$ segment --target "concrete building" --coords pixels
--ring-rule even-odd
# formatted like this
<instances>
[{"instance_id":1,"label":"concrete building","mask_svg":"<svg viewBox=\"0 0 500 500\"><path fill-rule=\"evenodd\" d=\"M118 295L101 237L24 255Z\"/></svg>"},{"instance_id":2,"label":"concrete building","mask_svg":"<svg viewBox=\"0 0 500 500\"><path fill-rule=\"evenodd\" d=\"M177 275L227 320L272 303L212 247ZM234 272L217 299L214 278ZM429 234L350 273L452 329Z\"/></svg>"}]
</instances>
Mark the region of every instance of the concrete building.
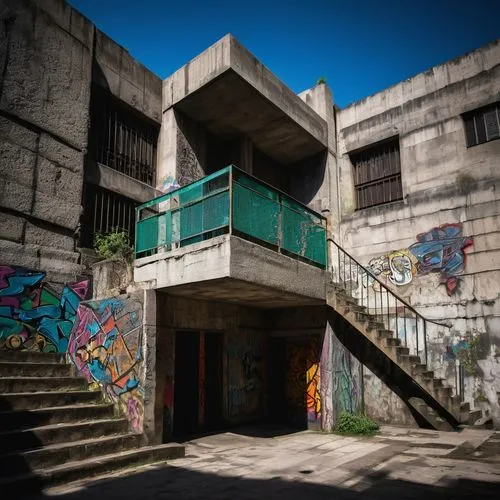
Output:
<instances>
[{"instance_id":1,"label":"concrete building","mask_svg":"<svg viewBox=\"0 0 500 500\"><path fill-rule=\"evenodd\" d=\"M229 34L162 82L63 0L46 2L1 0L0 4L3 75L0 86L0 178L1 349L64 353L75 370L119 408L133 430L151 444L171 441L178 436L251 422L270 422L331 431L342 411L364 412L378 421L450 429L462 423L500 423L499 225L500 47L499 40L342 109L335 106L330 88L324 83L296 95ZM123 227L135 243L134 279L115 288L101 279L117 271L113 263L98 264L91 275L93 235Z\"/></svg>"}]
</instances>

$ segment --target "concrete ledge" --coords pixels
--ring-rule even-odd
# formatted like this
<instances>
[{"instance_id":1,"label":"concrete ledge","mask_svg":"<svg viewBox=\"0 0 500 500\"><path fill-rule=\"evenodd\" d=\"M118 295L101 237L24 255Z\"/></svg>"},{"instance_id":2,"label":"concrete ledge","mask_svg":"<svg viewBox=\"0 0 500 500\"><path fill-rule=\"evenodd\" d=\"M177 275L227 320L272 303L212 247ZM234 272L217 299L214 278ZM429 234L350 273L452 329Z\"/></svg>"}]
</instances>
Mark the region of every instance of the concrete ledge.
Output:
<instances>
[{"instance_id":1,"label":"concrete ledge","mask_svg":"<svg viewBox=\"0 0 500 500\"><path fill-rule=\"evenodd\" d=\"M276 307L320 304L325 302L326 272L313 266L280 254L274 251L234 236L225 235L207 241L192 245L166 253L162 253L135 261L134 278L135 282L149 282L153 288L165 290L172 294L185 295L194 298L251 305L258 307Z\"/></svg>"}]
</instances>

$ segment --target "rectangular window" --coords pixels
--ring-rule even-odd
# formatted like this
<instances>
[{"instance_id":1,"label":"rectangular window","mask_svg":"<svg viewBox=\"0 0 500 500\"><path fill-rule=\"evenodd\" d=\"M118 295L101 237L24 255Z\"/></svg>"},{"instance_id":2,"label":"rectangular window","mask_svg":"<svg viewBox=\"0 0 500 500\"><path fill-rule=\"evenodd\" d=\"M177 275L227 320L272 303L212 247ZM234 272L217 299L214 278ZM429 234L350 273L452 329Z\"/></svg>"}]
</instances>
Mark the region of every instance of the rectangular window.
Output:
<instances>
[{"instance_id":1,"label":"rectangular window","mask_svg":"<svg viewBox=\"0 0 500 500\"><path fill-rule=\"evenodd\" d=\"M95 86L92 90L89 142L89 154L93 160L149 185L154 185L156 180L156 147L159 131L159 125L138 114L135 110L115 98L109 93Z\"/></svg>"},{"instance_id":2,"label":"rectangular window","mask_svg":"<svg viewBox=\"0 0 500 500\"><path fill-rule=\"evenodd\" d=\"M108 233L114 231L122 231L126 232L132 245L135 235L135 207L140 203L118 194L94 185L86 183L84 191L84 210L82 220L82 229L80 244L83 247L92 248L94 237L96 233Z\"/></svg>"},{"instance_id":3,"label":"rectangular window","mask_svg":"<svg viewBox=\"0 0 500 500\"><path fill-rule=\"evenodd\" d=\"M365 149L359 152L351 153L350 156L354 171L354 180L356 195L356 206L358 210L399 200L403 197L402 189L400 159L399 143L399 139L395 138Z\"/></svg>"},{"instance_id":4,"label":"rectangular window","mask_svg":"<svg viewBox=\"0 0 500 500\"><path fill-rule=\"evenodd\" d=\"M463 115L466 137L467 147L469 147L484 143L496 139L500 138L500 104L498 103L472 111Z\"/></svg>"}]
</instances>

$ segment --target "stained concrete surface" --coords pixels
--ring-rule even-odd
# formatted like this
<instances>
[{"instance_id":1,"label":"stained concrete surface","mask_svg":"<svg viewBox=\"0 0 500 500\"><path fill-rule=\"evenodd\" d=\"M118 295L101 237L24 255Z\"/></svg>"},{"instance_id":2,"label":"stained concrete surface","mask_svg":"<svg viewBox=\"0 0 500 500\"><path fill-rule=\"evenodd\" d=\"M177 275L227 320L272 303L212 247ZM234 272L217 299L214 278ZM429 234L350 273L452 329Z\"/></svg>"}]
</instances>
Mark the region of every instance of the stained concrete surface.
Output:
<instances>
[{"instance_id":1,"label":"stained concrete surface","mask_svg":"<svg viewBox=\"0 0 500 500\"><path fill-rule=\"evenodd\" d=\"M149 466L94 480L51 489L31 499L56 498L67 500L84 500L94 498L118 499L165 498L216 499L255 499L278 498L289 499L334 498L339 499L378 498L386 500L406 498L410 499L487 498L497 497L500 490L500 468L497 459L500 454L500 434L491 431L467 429L459 433L449 433L383 426L380 433L372 437L348 437L307 431L289 434L258 432L244 429L198 438L187 443L186 457L166 464ZM476 452L472 461L466 457L453 458L453 453L465 443L473 450L490 449L488 459L482 461Z\"/></svg>"}]
</instances>

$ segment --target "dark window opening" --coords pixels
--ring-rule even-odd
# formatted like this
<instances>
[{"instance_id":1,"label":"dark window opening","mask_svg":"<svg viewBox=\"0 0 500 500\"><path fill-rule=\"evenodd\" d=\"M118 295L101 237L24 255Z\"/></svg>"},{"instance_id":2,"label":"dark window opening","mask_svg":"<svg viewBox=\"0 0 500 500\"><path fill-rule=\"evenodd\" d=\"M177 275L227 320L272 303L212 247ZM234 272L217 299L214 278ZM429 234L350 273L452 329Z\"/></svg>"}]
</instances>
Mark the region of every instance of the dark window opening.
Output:
<instances>
[{"instance_id":1,"label":"dark window opening","mask_svg":"<svg viewBox=\"0 0 500 500\"><path fill-rule=\"evenodd\" d=\"M500 104L497 103L492 105L472 111L463 115L466 137L467 147L473 146L494 140L500 138Z\"/></svg>"},{"instance_id":2,"label":"dark window opening","mask_svg":"<svg viewBox=\"0 0 500 500\"><path fill-rule=\"evenodd\" d=\"M82 220L82 230L80 243L81 247L92 248L95 234L98 233L108 233L114 231L125 231L129 238L130 244L133 244L135 235L135 208L139 203L131 199L91 184L86 184L84 195L84 210Z\"/></svg>"},{"instance_id":3,"label":"dark window opening","mask_svg":"<svg viewBox=\"0 0 500 500\"><path fill-rule=\"evenodd\" d=\"M118 100L109 93L95 86L92 90L89 143L89 154L92 160L105 165L133 178L149 185L154 185L156 180L156 147L159 130L159 126L150 121L125 104Z\"/></svg>"},{"instance_id":4,"label":"dark window opening","mask_svg":"<svg viewBox=\"0 0 500 500\"><path fill-rule=\"evenodd\" d=\"M401 177L399 142L398 138L382 143L359 152L350 154L350 158L353 166L354 174L354 182L356 194L356 206L358 210L399 200L403 197Z\"/></svg>"}]
</instances>

